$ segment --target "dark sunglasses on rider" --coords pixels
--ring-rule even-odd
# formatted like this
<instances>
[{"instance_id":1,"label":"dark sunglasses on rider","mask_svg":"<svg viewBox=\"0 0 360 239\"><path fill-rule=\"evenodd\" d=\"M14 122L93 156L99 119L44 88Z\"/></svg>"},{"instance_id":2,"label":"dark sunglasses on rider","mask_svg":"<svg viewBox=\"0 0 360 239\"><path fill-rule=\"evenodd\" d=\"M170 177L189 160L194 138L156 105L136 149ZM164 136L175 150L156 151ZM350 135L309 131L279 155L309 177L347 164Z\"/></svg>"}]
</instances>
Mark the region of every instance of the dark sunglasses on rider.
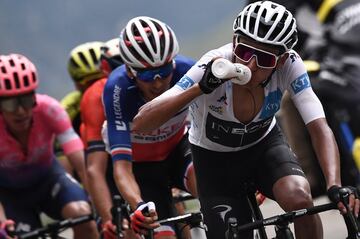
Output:
<instances>
[{"instance_id":1,"label":"dark sunglasses on rider","mask_svg":"<svg viewBox=\"0 0 360 239\"><path fill-rule=\"evenodd\" d=\"M34 93L30 93L32 94L21 95L23 96L4 98L0 99L0 106L1 110L9 113L13 113L17 111L20 105L24 110L28 110L31 109L36 106L36 98Z\"/></svg>"},{"instance_id":2,"label":"dark sunglasses on rider","mask_svg":"<svg viewBox=\"0 0 360 239\"><path fill-rule=\"evenodd\" d=\"M134 68L130 67L129 67L133 75L138 79L145 82L151 82L155 80L158 77L162 78L162 79L167 77L172 73L174 68L173 63L174 62L171 62L163 66L156 68L149 69L143 70L135 70Z\"/></svg>"},{"instance_id":3,"label":"dark sunglasses on rider","mask_svg":"<svg viewBox=\"0 0 360 239\"><path fill-rule=\"evenodd\" d=\"M257 65L258 67L263 68L271 69L275 67L280 56L278 56L273 53L259 49L249 45L247 45L243 43L239 43L235 45L235 47L233 53L237 58L247 63L251 60L253 56L255 56Z\"/></svg>"}]
</instances>

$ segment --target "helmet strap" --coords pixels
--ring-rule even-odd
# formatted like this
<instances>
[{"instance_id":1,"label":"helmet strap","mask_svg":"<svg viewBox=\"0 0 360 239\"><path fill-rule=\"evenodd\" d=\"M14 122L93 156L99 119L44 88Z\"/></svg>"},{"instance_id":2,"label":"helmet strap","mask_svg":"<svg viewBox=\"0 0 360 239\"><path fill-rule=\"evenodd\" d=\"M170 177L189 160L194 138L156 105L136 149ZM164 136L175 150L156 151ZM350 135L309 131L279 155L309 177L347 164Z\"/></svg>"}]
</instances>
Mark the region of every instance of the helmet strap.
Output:
<instances>
[{"instance_id":1,"label":"helmet strap","mask_svg":"<svg viewBox=\"0 0 360 239\"><path fill-rule=\"evenodd\" d=\"M125 65L126 69L127 76L132 80L135 80L135 76L134 75L131 71L129 66Z\"/></svg>"},{"instance_id":2,"label":"helmet strap","mask_svg":"<svg viewBox=\"0 0 360 239\"><path fill-rule=\"evenodd\" d=\"M265 88L268 84L270 81L272 76L276 69L277 68L274 68L271 73L267 78L268 79L266 79L262 82L259 84L262 88Z\"/></svg>"}]
</instances>

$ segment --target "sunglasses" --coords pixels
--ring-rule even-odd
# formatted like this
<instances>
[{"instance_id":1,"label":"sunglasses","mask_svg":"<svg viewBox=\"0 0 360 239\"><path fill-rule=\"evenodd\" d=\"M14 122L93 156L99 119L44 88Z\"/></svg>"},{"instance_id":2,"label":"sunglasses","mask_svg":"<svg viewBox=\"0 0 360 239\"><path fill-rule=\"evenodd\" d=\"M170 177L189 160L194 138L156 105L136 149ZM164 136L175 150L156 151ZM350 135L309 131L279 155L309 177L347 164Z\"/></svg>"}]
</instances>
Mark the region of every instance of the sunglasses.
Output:
<instances>
[{"instance_id":1,"label":"sunglasses","mask_svg":"<svg viewBox=\"0 0 360 239\"><path fill-rule=\"evenodd\" d=\"M158 77L162 78L162 79L167 77L172 73L174 68L173 63L174 62L171 62L163 66L157 68L142 70L135 70L134 68L130 67L129 67L133 75L138 79L145 82L151 82L155 80Z\"/></svg>"},{"instance_id":2,"label":"sunglasses","mask_svg":"<svg viewBox=\"0 0 360 239\"><path fill-rule=\"evenodd\" d=\"M237 43L235 47L233 53L237 58L247 63L251 60L253 56L255 56L257 65L258 67L263 68L271 69L275 67L280 56L278 56L273 53L269 52L247 45L243 43Z\"/></svg>"},{"instance_id":3,"label":"sunglasses","mask_svg":"<svg viewBox=\"0 0 360 239\"><path fill-rule=\"evenodd\" d=\"M2 110L9 113L13 113L17 111L20 105L24 110L28 110L31 109L36 106L36 99L34 94L28 94L26 95L25 95L17 97L5 98L0 100L0 104L1 110Z\"/></svg>"}]
</instances>

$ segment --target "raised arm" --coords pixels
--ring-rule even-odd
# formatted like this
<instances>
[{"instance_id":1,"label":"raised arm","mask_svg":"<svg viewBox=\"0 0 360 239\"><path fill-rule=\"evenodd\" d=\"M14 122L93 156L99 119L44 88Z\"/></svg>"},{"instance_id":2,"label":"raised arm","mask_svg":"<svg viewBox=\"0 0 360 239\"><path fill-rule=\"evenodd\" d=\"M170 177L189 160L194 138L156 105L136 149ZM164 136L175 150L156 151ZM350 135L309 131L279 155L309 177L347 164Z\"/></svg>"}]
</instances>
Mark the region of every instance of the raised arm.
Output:
<instances>
[{"instance_id":1,"label":"raised arm","mask_svg":"<svg viewBox=\"0 0 360 239\"><path fill-rule=\"evenodd\" d=\"M151 101L142 106L133 121L132 130L141 132L145 132L153 130L159 127L167 121L178 112L187 105L194 99L202 94L202 92L198 84L194 84L194 85L184 91L178 91L173 88Z\"/></svg>"}]
</instances>

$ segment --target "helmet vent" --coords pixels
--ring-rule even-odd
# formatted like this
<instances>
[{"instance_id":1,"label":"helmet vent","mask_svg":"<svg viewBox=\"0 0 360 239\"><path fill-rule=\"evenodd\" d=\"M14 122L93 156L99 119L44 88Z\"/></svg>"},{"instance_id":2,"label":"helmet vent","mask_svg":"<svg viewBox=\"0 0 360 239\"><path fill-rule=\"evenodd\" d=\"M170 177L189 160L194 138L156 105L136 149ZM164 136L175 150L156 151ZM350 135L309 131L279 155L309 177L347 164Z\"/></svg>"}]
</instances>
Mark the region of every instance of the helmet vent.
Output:
<instances>
[{"instance_id":1,"label":"helmet vent","mask_svg":"<svg viewBox=\"0 0 360 239\"><path fill-rule=\"evenodd\" d=\"M7 90L11 90L12 89L11 85L11 81L9 79L5 79L5 87Z\"/></svg>"},{"instance_id":2,"label":"helmet vent","mask_svg":"<svg viewBox=\"0 0 360 239\"><path fill-rule=\"evenodd\" d=\"M79 68L79 66L73 58L70 59L70 64L74 66L75 68Z\"/></svg>"},{"instance_id":3,"label":"helmet vent","mask_svg":"<svg viewBox=\"0 0 360 239\"><path fill-rule=\"evenodd\" d=\"M158 34L158 32L152 32L150 27L148 27L149 31L147 33L148 39L153 49L156 49L156 44L154 36L154 34ZM161 30L160 28L159 30L157 25L155 25L157 31L161 31Z\"/></svg>"},{"instance_id":4,"label":"helmet vent","mask_svg":"<svg viewBox=\"0 0 360 239\"><path fill-rule=\"evenodd\" d=\"M13 75L15 83L15 88L18 88L16 89L20 88L20 83L18 75L15 71L13 74Z\"/></svg>"},{"instance_id":5,"label":"helmet vent","mask_svg":"<svg viewBox=\"0 0 360 239\"><path fill-rule=\"evenodd\" d=\"M21 63L21 66L22 70L25 70L25 64L23 63Z\"/></svg>"},{"instance_id":6,"label":"helmet vent","mask_svg":"<svg viewBox=\"0 0 360 239\"><path fill-rule=\"evenodd\" d=\"M30 84L28 76L24 76L23 78L23 82L25 87L29 86Z\"/></svg>"},{"instance_id":7,"label":"helmet vent","mask_svg":"<svg viewBox=\"0 0 360 239\"><path fill-rule=\"evenodd\" d=\"M30 73L32 74L32 78L34 84L37 80L35 72Z\"/></svg>"},{"instance_id":8,"label":"helmet vent","mask_svg":"<svg viewBox=\"0 0 360 239\"><path fill-rule=\"evenodd\" d=\"M143 45L142 49L143 51L146 55L148 57L153 61L154 60L151 53L150 52L148 48L144 45ZM137 53L136 55L138 55Z\"/></svg>"},{"instance_id":9,"label":"helmet vent","mask_svg":"<svg viewBox=\"0 0 360 239\"><path fill-rule=\"evenodd\" d=\"M267 12L267 11L268 10L264 9L261 14L261 19L265 19ZM274 15L273 18L271 19L274 19Z\"/></svg>"},{"instance_id":10,"label":"helmet vent","mask_svg":"<svg viewBox=\"0 0 360 239\"><path fill-rule=\"evenodd\" d=\"M6 74L7 72L5 66L2 66L1 69L2 73Z\"/></svg>"},{"instance_id":11,"label":"helmet vent","mask_svg":"<svg viewBox=\"0 0 360 239\"><path fill-rule=\"evenodd\" d=\"M283 29L284 28L284 24L280 22L279 22L274 29L269 38L269 40L274 40L279 34ZM279 41L285 36L287 35L285 34L284 34L280 37ZM286 30L289 31L289 30L290 29Z\"/></svg>"},{"instance_id":12,"label":"helmet vent","mask_svg":"<svg viewBox=\"0 0 360 239\"><path fill-rule=\"evenodd\" d=\"M87 68L91 68L90 67L89 63L86 58L82 52L79 52L78 54L81 60L87 67Z\"/></svg>"},{"instance_id":13,"label":"helmet vent","mask_svg":"<svg viewBox=\"0 0 360 239\"><path fill-rule=\"evenodd\" d=\"M122 59L123 57L125 61L130 61L130 60L127 55L126 55L121 47L120 48L120 53L122 57Z\"/></svg>"},{"instance_id":14,"label":"helmet vent","mask_svg":"<svg viewBox=\"0 0 360 239\"><path fill-rule=\"evenodd\" d=\"M95 52L94 49L90 49L89 51L93 61L95 64L98 64L98 57L97 57Z\"/></svg>"},{"instance_id":15,"label":"helmet vent","mask_svg":"<svg viewBox=\"0 0 360 239\"><path fill-rule=\"evenodd\" d=\"M10 58L9 62L12 67L16 66L15 65L14 61L11 59Z\"/></svg>"},{"instance_id":16,"label":"helmet vent","mask_svg":"<svg viewBox=\"0 0 360 239\"><path fill-rule=\"evenodd\" d=\"M173 49L174 47L174 40L172 35L170 35L169 49ZM161 46L162 54L161 54L162 56L165 49L165 42L163 42L163 45ZM169 61L171 56L171 52L169 52L166 61Z\"/></svg>"},{"instance_id":17,"label":"helmet vent","mask_svg":"<svg viewBox=\"0 0 360 239\"><path fill-rule=\"evenodd\" d=\"M143 38L140 34L139 30L138 29L135 25L132 25L131 30L132 34L133 33L135 41L138 43L142 43L143 42ZM127 40L130 42L129 38L128 40L128 35L125 29L124 35L127 36ZM143 22L140 23L143 25Z\"/></svg>"},{"instance_id":18,"label":"helmet vent","mask_svg":"<svg viewBox=\"0 0 360 239\"><path fill-rule=\"evenodd\" d=\"M145 21L141 21L141 25L142 24L145 31L148 39L151 45L152 50L153 49L156 49L156 44L154 36L154 34L151 29L146 23ZM154 61L153 57L150 51L149 52L149 47L147 47L144 41L141 37L140 33L137 28L136 28L139 35L141 39L141 42L139 40L139 44L140 43L144 43L140 45L140 46L142 50L151 61ZM156 24L155 23L155 27L158 28Z\"/></svg>"},{"instance_id":19,"label":"helmet vent","mask_svg":"<svg viewBox=\"0 0 360 239\"><path fill-rule=\"evenodd\" d=\"M273 23L276 19L278 14L274 14L271 19L271 20Z\"/></svg>"}]
</instances>

